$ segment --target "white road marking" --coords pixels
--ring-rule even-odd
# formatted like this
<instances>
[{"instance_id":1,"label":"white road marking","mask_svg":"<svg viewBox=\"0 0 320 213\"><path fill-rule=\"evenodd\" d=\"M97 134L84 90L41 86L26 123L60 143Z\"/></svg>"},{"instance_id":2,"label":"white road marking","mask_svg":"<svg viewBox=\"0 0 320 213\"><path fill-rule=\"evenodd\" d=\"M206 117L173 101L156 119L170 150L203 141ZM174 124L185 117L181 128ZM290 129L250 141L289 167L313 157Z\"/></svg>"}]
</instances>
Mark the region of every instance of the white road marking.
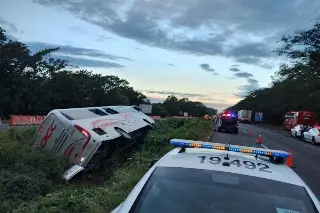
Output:
<instances>
[{"instance_id":1,"label":"white road marking","mask_svg":"<svg viewBox=\"0 0 320 213\"><path fill-rule=\"evenodd\" d=\"M248 133L244 130L242 131L246 134Z\"/></svg>"},{"instance_id":2,"label":"white road marking","mask_svg":"<svg viewBox=\"0 0 320 213\"><path fill-rule=\"evenodd\" d=\"M262 144L261 145L264 149L268 149L268 147L266 145Z\"/></svg>"}]
</instances>

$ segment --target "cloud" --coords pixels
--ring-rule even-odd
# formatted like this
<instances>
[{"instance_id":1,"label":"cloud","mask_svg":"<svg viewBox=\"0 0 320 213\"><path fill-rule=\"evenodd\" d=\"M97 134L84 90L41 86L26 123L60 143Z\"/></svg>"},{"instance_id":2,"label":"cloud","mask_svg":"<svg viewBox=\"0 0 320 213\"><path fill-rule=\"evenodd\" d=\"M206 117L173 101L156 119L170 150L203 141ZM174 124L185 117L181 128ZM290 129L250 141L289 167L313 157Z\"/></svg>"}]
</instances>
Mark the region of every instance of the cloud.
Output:
<instances>
[{"instance_id":1,"label":"cloud","mask_svg":"<svg viewBox=\"0 0 320 213\"><path fill-rule=\"evenodd\" d=\"M234 94L236 97L243 98L250 94L250 92L254 92L252 91L256 90L260 88L258 85L254 84L249 84L247 85L243 85L239 87L238 86L238 91L235 93Z\"/></svg>"},{"instance_id":2,"label":"cloud","mask_svg":"<svg viewBox=\"0 0 320 213\"><path fill-rule=\"evenodd\" d=\"M218 93L206 94L194 93L184 93L169 91L164 91L146 90L142 91L142 92L154 95L165 95L170 96L168 95L173 95L179 98L185 98L196 99L201 102L206 103L211 102L218 103L222 103L224 104L228 102L224 99L217 98L212 95L215 94L216 97ZM158 97L156 98L153 99L158 99Z\"/></svg>"},{"instance_id":3,"label":"cloud","mask_svg":"<svg viewBox=\"0 0 320 213\"><path fill-rule=\"evenodd\" d=\"M222 56L234 59L238 62L257 65L266 68L271 68L269 61L276 57L270 49L274 48L276 40L279 40L281 35L302 28L306 28L319 12L320 0L309 0L307 4L300 0L284 1L273 0L267 1L245 0L216 1L202 0L177 0L173 1L169 0L158 1L130 0L107 1L101 0L90 1L78 0L33 0L38 3L50 6L58 6L70 11L83 20L92 23L120 36L131 39L143 44L198 55Z\"/></svg>"},{"instance_id":4,"label":"cloud","mask_svg":"<svg viewBox=\"0 0 320 213\"><path fill-rule=\"evenodd\" d=\"M247 79L248 83L249 83L253 85L257 84L260 82L258 80L250 78Z\"/></svg>"},{"instance_id":5,"label":"cloud","mask_svg":"<svg viewBox=\"0 0 320 213\"><path fill-rule=\"evenodd\" d=\"M259 85L259 81L251 77L247 78L247 80L248 84L244 85L238 87L238 91L235 93L233 94L237 97L243 98L245 97L255 90L260 89L258 88L262 88Z\"/></svg>"},{"instance_id":6,"label":"cloud","mask_svg":"<svg viewBox=\"0 0 320 213\"><path fill-rule=\"evenodd\" d=\"M175 64L169 63L166 64L169 66L175 67Z\"/></svg>"},{"instance_id":7,"label":"cloud","mask_svg":"<svg viewBox=\"0 0 320 213\"><path fill-rule=\"evenodd\" d=\"M239 72L234 74L235 77L244 78L249 78L254 76L250 73L246 72Z\"/></svg>"},{"instance_id":8,"label":"cloud","mask_svg":"<svg viewBox=\"0 0 320 213\"><path fill-rule=\"evenodd\" d=\"M88 59L71 57L72 56L60 56L59 54L58 58L63 59L69 61L70 64L75 65L81 67L96 67L113 68L124 68L124 66L117 63L115 63L99 60Z\"/></svg>"},{"instance_id":9,"label":"cloud","mask_svg":"<svg viewBox=\"0 0 320 213\"><path fill-rule=\"evenodd\" d=\"M118 61L118 60L122 60L133 61L132 59L125 57L118 56L105 53L99 50L84 48L80 47L76 47L65 45L58 45L45 43L37 42L28 42L27 45L29 46L30 50L34 52L47 48L53 48L60 47L59 51L58 52L62 54L74 55L78 57L81 56L85 56L97 58L113 60Z\"/></svg>"},{"instance_id":10,"label":"cloud","mask_svg":"<svg viewBox=\"0 0 320 213\"><path fill-rule=\"evenodd\" d=\"M226 108L231 106L233 104L231 104L224 102L215 102L209 101L211 102L202 102L204 105L210 108L214 108L219 110L220 111L221 111ZM161 103L165 101L165 98L160 98L148 96L148 100L149 99L151 103Z\"/></svg>"},{"instance_id":11,"label":"cloud","mask_svg":"<svg viewBox=\"0 0 320 213\"><path fill-rule=\"evenodd\" d=\"M145 51L141 48L135 47L134 49L141 51Z\"/></svg>"},{"instance_id":12,"label":"cloud","mask_svg":"<svg viewBox=\"0 0 320 213\"><path fill-rule=\"evenodd\" d=\"M169 95L167 96L172 95L181 97L190 98L201 98L201 97L205 98L206 96L207 95L196 93L184 93L169 91L163 91L149 90L146 90L142 91L150 94Z\"/></svg>"},{"instance_id":13,"label":"cloud","mask_svg":"<svg viewBox=\"0 0 320 213\"><path fill-rule=\"evenodd\" d=\"M6 33L9 38L10 36L10 35L7 34L16 33L23 33L23 31L18 29L14 24L9 21L6 20L0 17L0 27L7 31ZM16 38L12 36L11 36L12 38Z\"/></svg>"},{"instance_id":14,"label":"cloud","mask_svg":"<svg viewBox=\"0 0 320 213\"><path fill-rule=\"evenodd\" d=\"M239 68L235 67L231 67L229 70L233 72L239 72L241 70Z\"/></svg>"},{"instance_id":15,"label":"cloud","mask_svg":"<svg viewBox=\"0 0 320 213\"><path fill-rule=\"evenodd\" d=\"M57 45L38 42L28 42L27 44L32 52L36 52L48 48L52 48L61 47L54 55L55 57L63 59L69 61L70 64L81 67L93 67L116 68L124 68L124 66L118 63L106 61L107 60L119 61L120 60L132 61L132 59L125 57L118 56L105 53L101 51L93 49L88 49L79 47L75 47L66 45Z\"/></svg>"},{"instance_id":16,"label":"cloud","mask_svg":"<svg viewBox=\"0 0 320 213\"><path fill-rule=\"evenodd\" d=\"M215 70L211 68L209 64L201 64L199 65L201 68L202 69L209 72L215 72Z\"/></svg>"}]
</instances>

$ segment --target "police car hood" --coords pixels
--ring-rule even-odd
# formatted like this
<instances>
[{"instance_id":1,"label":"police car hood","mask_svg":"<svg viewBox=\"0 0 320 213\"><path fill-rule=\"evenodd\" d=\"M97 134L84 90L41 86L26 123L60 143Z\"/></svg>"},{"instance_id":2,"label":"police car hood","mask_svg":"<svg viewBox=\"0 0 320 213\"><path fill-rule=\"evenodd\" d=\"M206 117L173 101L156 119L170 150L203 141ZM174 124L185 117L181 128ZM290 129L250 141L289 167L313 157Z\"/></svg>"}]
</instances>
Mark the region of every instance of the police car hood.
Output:
<instances>
[{"instance_id":1,"label":"police car hood","mask_svg":"<svg viewBox=\"0 0 320 213\"><path fill-rule=\"evenodd\" d=\"M194 149L187 149L187 151L183 153L177 153L181 148L177 148L168 153L168 155L159 162L158 166L190 168L199 169L212 170L246 175L269 179L279 181L296 185L304 186L304 184L300 177L288 167L284 164L280 165L278 164L274 164L266 160L256 159L254 155L240 153L230 152L228 154L229 160L225 160L227 153L226 151L214 150L207 151L207 150L198 148ZM224 166L222 162L229 162L231 166Z\"/></svg>"}]
</instances>

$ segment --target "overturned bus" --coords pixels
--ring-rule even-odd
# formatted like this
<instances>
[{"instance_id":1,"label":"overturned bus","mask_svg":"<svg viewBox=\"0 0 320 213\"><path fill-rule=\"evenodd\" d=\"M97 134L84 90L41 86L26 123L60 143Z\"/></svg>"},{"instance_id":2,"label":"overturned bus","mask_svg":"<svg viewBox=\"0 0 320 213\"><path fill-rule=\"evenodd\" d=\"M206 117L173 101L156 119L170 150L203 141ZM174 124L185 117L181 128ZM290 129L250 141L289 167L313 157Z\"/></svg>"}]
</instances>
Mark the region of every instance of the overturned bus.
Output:
<instances>
[{"instance_id":1,"label":"overturned bus","mask_svg":"<svg viewBox=\"0 0 320 213\"><path fill-rule=\"evenodd\" d=\"M120 109L120 105L111 107L105 106L103 107L75 108L65 109L58 109L50 111L40 126L34 137L34 145L39 148L47 152L58 155L63 155L67 157L71 166L63 175L64 179L69 180L80 172L90 171L101 167L105 162L114 152L123 147L127 147L144 138L153 127L154 121L153 119L131 106L126 106Z\"/></svg>"}]
</instances>

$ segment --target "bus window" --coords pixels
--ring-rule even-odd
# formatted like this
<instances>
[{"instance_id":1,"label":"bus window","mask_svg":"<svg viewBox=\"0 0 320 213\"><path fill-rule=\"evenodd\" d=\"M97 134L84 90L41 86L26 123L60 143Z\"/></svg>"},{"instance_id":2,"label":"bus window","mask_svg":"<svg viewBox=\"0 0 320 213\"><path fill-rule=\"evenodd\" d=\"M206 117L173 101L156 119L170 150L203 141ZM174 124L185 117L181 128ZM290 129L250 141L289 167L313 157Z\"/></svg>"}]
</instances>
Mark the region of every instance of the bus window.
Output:
<instances>
[{"instance_id":1,"label":"bus window","mask_svg":"<svg viewBox=\"0 0 320 213\"><path fill-rule=\"evenodd\" d=\"M103 111L96 108L92 109L88 109L89 111L101 116L104 116L109 115L107 113L103 112Z\"/></svg>"},{"instance_id":2,"label":"bus window","mask_svg":"<svg viewBox=\"0 0 320 213\"><path fill-rule=\"evenodd\" d=\"M134 109L140 112L141 112L141 108L137 106L133 106Z\"/></svg>"},{"instance_id":3,"label":"bus window","mask_svg":"<svg viewBox=\"0 0 320 213\"><path fill-rule=\"evenodd\" d=\"M120 113L110 108L104 108L104 109L107 113L114 114L118 114Z\"/></svg>"},{"instance_id":4,"label":"bus window","mask_svg":"<svg viewBox=\"0 0 320 213\"><path fill-rule=\"evenodd\" d=\"M65 117L70 120L78 120L92 118L100 117L101 115L94 113L84 108L83 109L79 109L65 110L60 110L59 112Z\"/></svg>"}]
</instances>

